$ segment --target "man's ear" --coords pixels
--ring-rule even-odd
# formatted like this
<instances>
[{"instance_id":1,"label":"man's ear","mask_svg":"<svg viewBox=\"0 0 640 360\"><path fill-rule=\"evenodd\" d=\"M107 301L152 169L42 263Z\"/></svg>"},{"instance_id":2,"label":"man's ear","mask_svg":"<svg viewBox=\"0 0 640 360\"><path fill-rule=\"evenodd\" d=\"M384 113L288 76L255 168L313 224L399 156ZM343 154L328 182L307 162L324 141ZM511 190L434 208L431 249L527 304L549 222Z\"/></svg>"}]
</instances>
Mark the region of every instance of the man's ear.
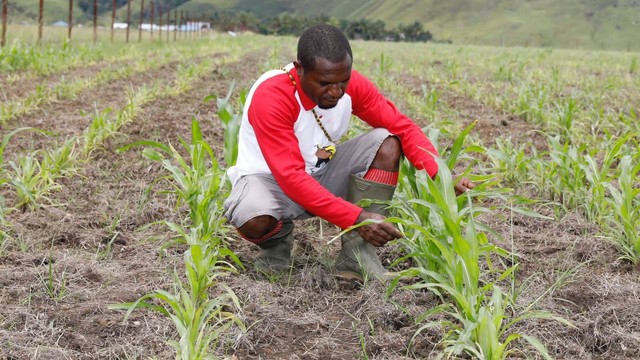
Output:
<instances>
[{"instance_id":1,"label":"man's ear","mask_svg":"<svg viewBox=\"0 0 640 360\"><path fill-rule=\"evenodd\" d=\"M300 63L300 62L296 60L294 61L293 62L294 66L296 70L297 74L299 77L303 75L304 73L304 69Z\"/></svg>"}]
</instances>

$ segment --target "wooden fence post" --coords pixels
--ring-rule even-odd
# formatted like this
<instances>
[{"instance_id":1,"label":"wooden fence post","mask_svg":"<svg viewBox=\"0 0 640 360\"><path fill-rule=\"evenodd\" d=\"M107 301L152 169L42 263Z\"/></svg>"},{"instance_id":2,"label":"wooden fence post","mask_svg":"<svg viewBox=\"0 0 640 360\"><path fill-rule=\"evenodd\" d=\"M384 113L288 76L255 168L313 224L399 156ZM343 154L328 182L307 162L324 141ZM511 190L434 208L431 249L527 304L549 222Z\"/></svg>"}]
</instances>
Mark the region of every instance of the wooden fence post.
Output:
<instances>
[{"instance_id":1,"label":"wooden fence post","mask_svg":"<svg viewBox=\"0 0 640 360\"><path fill-rule=\"evenodd\" d=\"M126 41L128 44L129 40L129 34L131 23L130 19L130 15L131 11L130 12L131 2L133 0L127 0L127 20L126 37Z\"/></svg>"},{"instance_id":2,"label":"wooden fence post","mask_svg":"<svg viewBox=\"0 0 640 360\"><path fill-rule=\"evenodd\" d=\"M73 23L73 0L69 0L69 8L68 27L68 38L69 42L71 40Z\"/></svg>"},{"instance_id":3,"label":"wooden fence post","mask_svg":"<svg viewBox=\"0 0 640 360\"><path fill-rule=\"evenodd\" d=\"M180 11L180 15L179 28L181 28L183 24L184 18L184 12L182 11ZM184 36L184 35L180 33L179 36L181 38L185 37Z\"/></svg>"},{"instance_id":4,"label":"wooden fence post","mask_svg":"<svg viewBox=\"0 0 640 360\"><path fill-rule=\"evenodd\" d=\"M140 17L139 26L139 42L141 41L142 37L142 24L144 19L143 14L144 16L144 0L142 0L141 3Z\"/></svg>"},{"instance_id":5,"label":"wooden fence post","mask_svg":"<svg viewBox=\"0 0 640 360\"><path fill-rule=\"evenodd\" d=\"M0 40L0 47L4 46L6 42L6 32L7 12L7 6L8 0L2 0L2 20L1 18L2 26Z\"/></svg>"},{"instance_id":6,"label":"wooden fence post","mask_svg":"<svg viewBox=\"0 0 640 360\"><path fill-rule=\"evenodd\" d=\"M93 39L94 45L97 41L97 0L94 0L93 3Z\"/></svg>"},{"instance_id":7,"label":"wooden fence post","mask_svg":"<svg viewBox=\"0 0 640 360\"><path fill-rule=\"evenodd\" d=\"M38 32L38 42L41 42L42 38L43 28L43 0L40 0L39 3L39 10L38 25L39 23Z\"/></svg>"},{"instance_id":8,"label":"wooden fence post","mask_svg":"<svg viewBox=\"0 0 640 360\"><path fill-rule=\"evenodd\" d=\"M111 42L113 42L114 38L114 26L115 22L116 6L116 0L112 0L112 12L111 31Z\"/></svg>"},{"instance_id":9,"label":"wooden fence post","mask_svg":"<svg viewBox=\"0 0 640 360\"><path fill-rule=\"evenodd\" d=\"M177 35L178 17L178 11L176 10L174 10L174 20L175 24L174 29L174 42L176 41Z\"/></svg>"},{"instance_id":10,"label":"wooden fence post","mask_svg":"<svg viewBox=\"0 0 640 360\"><path fill-rule=\"evenodd\" d=\"M150 38L153 39L153 33L154 19L154 15L155 5L153 1L151 1L151 9L150 24L151 28L150 29Z\"/></svg>"}]
</instances>

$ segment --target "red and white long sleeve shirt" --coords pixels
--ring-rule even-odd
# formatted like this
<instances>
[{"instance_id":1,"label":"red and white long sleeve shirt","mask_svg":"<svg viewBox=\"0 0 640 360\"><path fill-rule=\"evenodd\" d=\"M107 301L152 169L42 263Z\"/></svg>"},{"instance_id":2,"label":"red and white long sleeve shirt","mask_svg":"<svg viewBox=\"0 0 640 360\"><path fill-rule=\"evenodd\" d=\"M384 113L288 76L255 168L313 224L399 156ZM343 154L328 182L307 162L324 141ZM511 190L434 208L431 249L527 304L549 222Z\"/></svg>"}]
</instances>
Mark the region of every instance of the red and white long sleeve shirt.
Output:
<instances>
[{"instance_id":1,"label":"red and white long sleeve shirt","mask_svg":"<svg viewBox=\"0 0 640 360\"><path fill-rule=\"evenodd\" d=\"M273 70L265 73L254 83L247 97L239 137L239 152L236 165L227 170L233 184L242 176L253 174L272 174L286 195L306 210L344 229L354 224L362 209L332 194L315 180L310 174L321 169L324 163L317 167L318 160L316 156L318 145L322 147L331 143L319 126L311 110L315 109L316 113L321 119L324 127L332 139L340 139L347 131L352 114L375 128L382 127L399 137L405 155L416 168L426 170L432 178L437 173L438 167L433 157L438 154L434 146L415 123L399 111L393 103L385 98L372 83L357 71L353 70L346 92L335 107L330 109L320 109L302 90L293 63L284 68L294 76L297 86L292 82L288 74L281 70Z\"/></svg>"}]
</instances>

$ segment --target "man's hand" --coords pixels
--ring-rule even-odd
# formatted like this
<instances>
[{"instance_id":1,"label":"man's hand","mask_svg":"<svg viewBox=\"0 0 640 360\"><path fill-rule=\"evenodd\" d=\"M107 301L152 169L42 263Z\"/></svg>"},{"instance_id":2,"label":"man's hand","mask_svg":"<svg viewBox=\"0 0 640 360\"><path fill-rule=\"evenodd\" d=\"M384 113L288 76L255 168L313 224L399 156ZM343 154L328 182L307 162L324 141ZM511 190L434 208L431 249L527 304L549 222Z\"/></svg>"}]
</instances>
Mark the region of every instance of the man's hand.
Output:
<instances>
[{"instance_id":1,"label":"man's hand","mask_svg":"<svg viewBox=\"0 0 640 360\"><path fill-rule=\"evenodd\" d=\"M379 223L374 223L357 228L358 233L364 240L377 247L380 247L384 245L389 241L402 237L402 234L393 224L385 222L381 222ZM379 214L363 210L355 222L359 223L370 219L384 221L385 217Z\"/></svg>"},{"instance_id":2,"label":"man's hand","mask_svg":"<svg viewBox=\"0 0 640 360\"><path fill-rule=\"evenodd\" d=\"M456 181L454 188L456 195L457 196L458 196L475 187L476 185L468 179L463 177Z\"/></svg>"}]
</instances>

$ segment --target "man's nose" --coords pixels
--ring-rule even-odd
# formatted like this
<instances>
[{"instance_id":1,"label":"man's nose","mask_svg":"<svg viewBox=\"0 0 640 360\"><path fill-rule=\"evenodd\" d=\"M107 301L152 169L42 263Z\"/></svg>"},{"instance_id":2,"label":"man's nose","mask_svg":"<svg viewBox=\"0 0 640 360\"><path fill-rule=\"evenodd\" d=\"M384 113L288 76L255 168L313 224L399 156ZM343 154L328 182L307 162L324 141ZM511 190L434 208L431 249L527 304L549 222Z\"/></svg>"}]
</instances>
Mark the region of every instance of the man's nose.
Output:
<instances>
[{"instance_id":1,"label":"man's nose","mask_svg":"<svg viewBox=\"0 0 640 360\"><path fill-rule=\"evenodd\" d=\"M334 98L341 98L344 92L340 83L335 83L337 84L332 84L329 88L329 95Z\"/></svg>"}]
</instances>

